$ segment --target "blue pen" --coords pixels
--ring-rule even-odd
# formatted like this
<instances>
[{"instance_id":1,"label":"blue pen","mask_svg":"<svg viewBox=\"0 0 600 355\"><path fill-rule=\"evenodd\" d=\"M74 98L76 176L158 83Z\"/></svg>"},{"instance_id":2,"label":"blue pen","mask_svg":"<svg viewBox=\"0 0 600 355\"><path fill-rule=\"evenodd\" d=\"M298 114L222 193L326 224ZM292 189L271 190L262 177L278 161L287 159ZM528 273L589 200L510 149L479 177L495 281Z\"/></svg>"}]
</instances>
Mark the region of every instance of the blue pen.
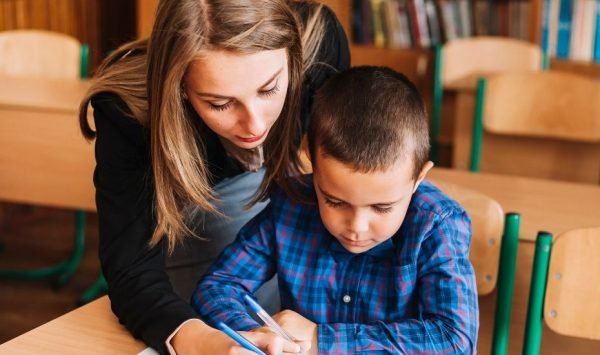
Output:
<instances>
[{"instance_id":1,"label":"blue pen","mask_svg":"<svg viewBox=\"0 0 600 355\"><path fill-rule=\"evenodd\" d=\"M263 308L246 293L243 297L246 303L256 314L261 320L277 334L281 337L289 341L293 341L291 337L287 334Z\"/></svg>"},{"instance_id":2,"label":"blue pen","mask_svg":"<svg viewBox=\"0 0 600 355\"><path fill-rule=\"evenodd\" d=\"M258 354L267 355L252 343L247 339L237 332L222 322L218 322L216 326L218 329L222 331L234 340L243 347Z\"/></svg>"}]
</instances>

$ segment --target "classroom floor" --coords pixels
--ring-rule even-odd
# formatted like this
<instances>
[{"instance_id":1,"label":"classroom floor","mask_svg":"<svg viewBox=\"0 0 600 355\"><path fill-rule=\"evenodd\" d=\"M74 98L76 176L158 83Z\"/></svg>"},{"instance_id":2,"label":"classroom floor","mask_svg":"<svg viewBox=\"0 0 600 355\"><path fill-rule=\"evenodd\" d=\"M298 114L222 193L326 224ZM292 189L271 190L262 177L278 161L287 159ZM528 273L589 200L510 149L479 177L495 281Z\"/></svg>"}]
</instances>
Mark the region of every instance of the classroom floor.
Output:
<instances>
[{"instance_id":1,"label":"classroom floor","mask_svg":"<svg viewBox=\"0 0 600 355\"><path fill-rule=\"evenodd\" d=\"M25 281L0 279L0 344L32 329L76 308L76 301L97 277L99 272L99 264L97 256L98 239L97 234L97 215L87 214L87 228L86 249L82 264L68 283L58 290L53 290L48 280ZM69 255L73 242L74 212L58 209L11 204L1 202L0 207L0 243L4 247L0 252L0 268L46 266L56 263Z\"/></svg>"},{"instance_id":2,"label":"classroom floor","mask_svg":"<svg viewBox=\"0 0 600 355\"><path fill-rule=\"evenodd\" d=\"M0 344L53 319L75 308L77 300L96 278L99 272L99 264L96 253L98 245L97 234L97 218L95 214L87 214L87 229L86 250L82 264L71 280L60 290L52 290L49 281L18 281L0 280ZM73 239L73 213L65 210L0 203L0 243L4 245L4 250L0 251L0 268L51 264L60 260L69 254ZM518 273L515 288L509 350L509 354L520 354L523 335L530 271L533 254L533 243L520 243L517 264ZM563 337L553 333L545 326L541 354L557 355L567 353L576 354L597 354L598 342ZM480 298L480 328L478 354L490 354L495 294Z\"/></svg>"}]
</instances>

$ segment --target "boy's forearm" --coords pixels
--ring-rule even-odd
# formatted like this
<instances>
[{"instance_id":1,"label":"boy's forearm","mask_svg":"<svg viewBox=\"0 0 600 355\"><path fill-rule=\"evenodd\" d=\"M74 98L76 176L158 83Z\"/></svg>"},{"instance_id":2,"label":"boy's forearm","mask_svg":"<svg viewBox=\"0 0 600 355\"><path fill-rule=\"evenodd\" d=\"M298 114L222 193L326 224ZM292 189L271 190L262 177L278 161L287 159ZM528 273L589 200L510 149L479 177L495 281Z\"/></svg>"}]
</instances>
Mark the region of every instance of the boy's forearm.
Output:
<instances>
[{"instance_id":1,"label":"boy's forearm","mask_svg":"<svg viewBox=\"0 0 600 355\"><path fill-rule=\"evenodd\" d=\"M402 322L367 324L339 323L319 325L317 339L319 353L353 353L383 351L389 353L409 354L413 353L432 354L446 353L459 354L470 354L474 352L475 346L475 339L468 334L464 333L462 329L449 327L444 320L439 318L426 320L408 319Z\"/></svg>"}]
</instances>

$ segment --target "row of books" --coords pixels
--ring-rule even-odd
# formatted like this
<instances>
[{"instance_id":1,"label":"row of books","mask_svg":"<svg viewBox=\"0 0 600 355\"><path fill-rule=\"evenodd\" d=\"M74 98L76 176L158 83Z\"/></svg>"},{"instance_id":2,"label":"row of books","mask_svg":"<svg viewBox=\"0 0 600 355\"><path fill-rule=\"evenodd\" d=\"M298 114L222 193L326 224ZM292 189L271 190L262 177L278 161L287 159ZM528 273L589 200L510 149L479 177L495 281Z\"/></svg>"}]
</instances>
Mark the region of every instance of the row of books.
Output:
<instances>
[{"instance_id":1,"label":"row of books","mask_svg":"<svg viewBox=\"0 0 600 355\"><path fill-rule=\"evenodd\" d=\"M552 57L563 59L600 62L600 0L544 0L542 11L542 25L541 48Z\"/></svg>"},{"instance_id":2,"label":"row of books","mask_svg":"<svg viewBox=\"0 0 600 355\"><path fill-rule=\"evenodd\" d=\"M529 40L530 1L462 0L352 0L352 38L354 43L394 48L428 48L454 39L478 35L494 35L507 36Z\"/></svg>"}]
</instances>

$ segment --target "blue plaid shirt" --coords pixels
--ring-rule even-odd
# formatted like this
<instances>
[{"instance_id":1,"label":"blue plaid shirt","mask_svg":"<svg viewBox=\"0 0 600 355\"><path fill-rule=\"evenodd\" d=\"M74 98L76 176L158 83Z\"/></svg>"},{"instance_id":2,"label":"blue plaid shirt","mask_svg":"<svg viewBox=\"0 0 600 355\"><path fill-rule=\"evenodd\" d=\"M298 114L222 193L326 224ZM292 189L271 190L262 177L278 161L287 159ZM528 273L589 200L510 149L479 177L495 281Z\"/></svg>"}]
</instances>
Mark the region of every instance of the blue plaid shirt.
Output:
<instances>
[{"instance_id":1,"label":"blue plaid shirt","mask_svg":"<svg viewBox=\"0 0 600 355\"><path fill-rule=\"evenodd\" d=\"M345 250L321 222L312 183L306 188L316 203L312 206L292 202L281 192L274 193L268 206L241 230L235 242L227 247L198 284L192 303L202 318L210 324L223 321L236 330L248 330L261 326L247 314L241 295L255 291L277 272L282 308L294 310L317 324L319 354L396 353L422 354L427 353L475 353L478 328L478 306L474 270L468 258L471 234L469 217L463 208L425 180L414 193L402 226L392 238L361 254L353 254Z\"/></svg>"}]
</instances>

